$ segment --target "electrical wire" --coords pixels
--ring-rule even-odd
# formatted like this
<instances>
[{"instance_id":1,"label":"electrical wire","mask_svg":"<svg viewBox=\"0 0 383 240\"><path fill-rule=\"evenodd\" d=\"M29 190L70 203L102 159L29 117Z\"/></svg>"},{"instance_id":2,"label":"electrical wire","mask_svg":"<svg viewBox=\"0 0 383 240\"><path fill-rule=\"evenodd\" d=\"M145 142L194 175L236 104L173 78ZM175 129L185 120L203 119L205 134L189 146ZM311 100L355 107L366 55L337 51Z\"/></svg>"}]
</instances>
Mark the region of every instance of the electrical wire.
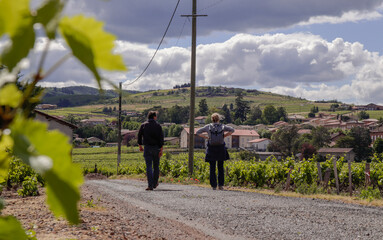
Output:
<instances>
[{"instance_id":1,"label":"electrical wire","mask_svg":"<svg viewBox=\"0 0 383 240\"><path fill-rule=\"evenodd\" d=\"M178 0L178 1L172 15L170 20L165 31L159 44L155 52L147 65L144 69L142 73L133 81L129 83L125 84L125 86L131 85L132 84L138 81L143 75L149 67L157 53L164 39L171 24L177 9L180 2L180 0Z\"/></svg>"},{"instance_id":2,"label":"electrical wire","mask_svg":"<svg viewBox=\"0 0 383 240\"><path fill-rule=\"evenodd\" d=\"M189 18L185 18L185 20L180 33L177 40L175 44L175 46L177 46L182 35L186 24L187 20L189 20ZM164 70L166 70L169 64L173 57L174 53L174 50L171 55L164 68L166 69Z\"/></svg>"},{"instance_id":3,"label":"electrical wire","mask_svg":"<svg viewBox=\"0 0 383 240\"><path fill-rule=\"evenodd\" d=\"M212 3L213 4L207 5L207 6L203 8L198 10L198 12L203 12L203 11L216 6L217 5L218 5L224 1L225 0L218 0Z\"/></svg>"}]
</instances>

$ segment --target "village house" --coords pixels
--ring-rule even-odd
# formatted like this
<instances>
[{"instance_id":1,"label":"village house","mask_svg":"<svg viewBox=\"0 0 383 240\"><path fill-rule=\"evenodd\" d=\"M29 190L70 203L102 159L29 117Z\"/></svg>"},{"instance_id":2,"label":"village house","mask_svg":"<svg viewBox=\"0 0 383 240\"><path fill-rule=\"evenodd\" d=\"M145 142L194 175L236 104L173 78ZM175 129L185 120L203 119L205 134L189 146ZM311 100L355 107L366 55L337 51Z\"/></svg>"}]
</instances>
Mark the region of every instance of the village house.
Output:
<instances>
[{"instance_id":1,"label":"village house","mask_svg":"<svg viewBox=\"0 0 383 240\"><path fill-rule=\"evenodd\" d=\"M355 106L351 109L356 110L368 110L372 111L379 110L383 110L383 106L377 105L373 103L369 103L371 104L363 105Z\"/></svg>"},{"instance_id":2,"label":"village house","mask_svg":"<svg viewBox=\"0 0 383 240\"><path fill-rule=\"evenodd\" d=\"M321 156L325 158L327 155L338 158L343 157L348 161L354 161L355 157L355 154L352 148L322 148L318 150L319 157L320 156Z\"/></svg>"},{"instance_id":3,"label":"village house","mask_svg":"<svg viewBox=\"0 0 383 240\"><path fill-rule=\"evenodd\" d=\"M250 148L252 144L248 142L250 141L259 138L259 134L254 130L239 129L235 129L234 133L224 139L227 148ZM180 145L181 148L188 148L189 144L189 133L190 129L185 127L181 132ZM195 136L195 144L194 142L195 148L205 148L205 139L198 136ZM198 130L199 128L195 128L195 132L194 135Z\"/></svg>"},{"instance_id":4,"label":"village house","mask_svg":"<svg viewBox=\"0 0 383 240\"><path fill-rule=\"evenodd\" d=\"M68 136L69 142L70 143L72 143L73 139L73 131L78 128L77 126L59 118L45 113L38 110L33 111L37 114L36 115L35 119L39 121L44 122L48 124L48 130L58 130L67 136Z\"/></svg>"},{"instance_id":5,"label":"village house","mask_svg":"<svg viewBox=\"0 0 383 240\"><path fill-rule=\"evenodd\" d=\"M88 145L101 145L105 143L104 141L96 137L90 137L86 139L88 140L86 141L90 144Z\"/></svg>"},{"instance_id":6,"label":"village house","mask_svg":"<svg viewBox=\"0 0 383 240\"><path fill-rule=\"evenodd\" d=\"M261 139L256 139L249 141L251 148L258 152L265 152L267 151L267 147L271 142L271 140L267 138L259 138Z\"/></svg>"},{"instance_id":7,"label":"village house","mask_svg":"<svg viewBox=\"0 0 383 240\"><path fill-rule=\"evenodd\" d=\"M345 136L346 136L341 130L340 132L334 133L330 135L330 145L329 143L330 147L331 147L335 146L337 141L341 138Z\"/></svg>"},{"instance_id":8,"label":"village house","mask_svg":"<svg viewBox=\"0 0 383 240\"><path fill-rule=\"evenodd\" d=\"M36 109L45 110L56 109L57 107L57 105L53 104L38 104L36 107Z\"/></svg>"},{"instance_id":9,"label":"village house","mask_svg":"<svg viewBox=\"0 0 383 240\"><path fill-rule=\"evenodd\" d=\"M381 130L372 130L371 132L370 130L370 134L371 140L372 140L371 145L373 145L375 141L379 138L382 138L383 140L383 131Z\"/></svg>"},{"instance_id":10,"label":"village house","mask_svg":"<svg viewBox=\"0 0 383 240\"><path fill-rule=\"evenodd\" d=\"M208 117L206 116L198 116L195 118L195 122L198 122L200 124L205 124L206 120Z\"/></svg>"},{"instance_id":11,"label":"village house","mask_svg":"<svg viewBox=\"0 0 383 240\"><path fill-rule=\"evenodd\" d=\"M277 122L276 122L272 125L276 128L280 128L281 127L287 126L290 124L284 121L279 121Z\"/></svg>"},{"instance_id":12,"label":"village house","mask_svg":"<svg viewBox=\"0 0 383 240\"><path fill-rule=\"evenodd\" d=\"M288 115L287 118L289 121L302 122L307 121L307 120L304 116L295 114L291 115Z\"/></svg>"},{"instance_id":13,"label":"village house","mask_svg":"<svg viewBox=\"0 0 383 240\"><path fill-rule=\"evenodd\" d=\"M121 129L121 135L122 141L122 145L128 145L129 143L132 139L136 139L137 141L137 137L139 130L133 130L125 129Z\"/></svg>"},{"instance_id":14,"label":"village house","mask_svg":"<svg viewBox=\"0 0 383 240\"><path fill-rule=\"evenodd\" d=\"M164 142L169 144L172 145L179 145L180 143L180 138L178 137L165 137L164 140Z\"/></svg>"},{"instance_id":15,"label":"village house","mask_svg":"<svg viewBox=\"0 0 383 240\"><path fill-rule=\"evenodd\" d=\"M273 156L276 160L281 161L283 157L283 154L279 152L256 152L256 153L261 161L265 161L267 158L271 158L272 160Z\"/></svg>"},{"instance_id":16,"label":"village house","mask_svg":"<svg viewBox=\"0 0 383 240\"><path fill-rule=\"evenodd\" d=\"M307 134L311 134L312 130L310 129L299 129L298 132L299 135Z\"/></svg>"},{"instance_id":17,"label":"village house","mask_svg":"<svg viewBox=\"0 0 383 240\"><path fill-rule=\"evenodd\" d=\"M81 124L86 125L90 125L94 126L100 124L105 125L107 124L107 120L106 119L96 118L91 118L89 119L84 119L80 121Z\"/></svg>"},{"instance_id":18,"label":"village house","mask_svg":"<svg viewBox=\"0 0 383 240\"><path fill-rule=\"evenodd\" d=\"M181 131L180 140L180 147L183 148L188 148L189 146L189 140L190 128L186 127L183 127L185 128ZM194 147L197 148L205 148L205 139L195 135L199 128L195 128L194 131ZM226 143L226 138L225 141Z\"/></svg>"}]
</instances>

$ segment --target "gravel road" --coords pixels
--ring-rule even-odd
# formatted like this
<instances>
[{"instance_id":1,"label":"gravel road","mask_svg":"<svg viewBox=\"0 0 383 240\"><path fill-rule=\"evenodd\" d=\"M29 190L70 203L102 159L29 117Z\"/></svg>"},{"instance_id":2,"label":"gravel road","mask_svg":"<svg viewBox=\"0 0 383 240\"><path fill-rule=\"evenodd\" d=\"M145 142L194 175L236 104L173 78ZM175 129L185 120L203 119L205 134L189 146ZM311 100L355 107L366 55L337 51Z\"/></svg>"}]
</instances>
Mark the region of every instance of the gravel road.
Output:
<instances>
[{"instance_id":1,"label":"gravel road","mask_svg":"<svg viewBox=\"0 0 383 240\"><path fill-rule=\"evenodd\" d=\"M383 209L379 208L340 203L331 201L312 199L281 197L255 193L236 191L214 191L209 188L188 185L166 184L162 183L155 191L145 191L146 182L133 180L90 180L84 184L89 188L94 189L105 198L113 199L121 204L128 203L148 211L156 216L176 221L218 239L383 239Z\"/></svg>"}]
</instances>

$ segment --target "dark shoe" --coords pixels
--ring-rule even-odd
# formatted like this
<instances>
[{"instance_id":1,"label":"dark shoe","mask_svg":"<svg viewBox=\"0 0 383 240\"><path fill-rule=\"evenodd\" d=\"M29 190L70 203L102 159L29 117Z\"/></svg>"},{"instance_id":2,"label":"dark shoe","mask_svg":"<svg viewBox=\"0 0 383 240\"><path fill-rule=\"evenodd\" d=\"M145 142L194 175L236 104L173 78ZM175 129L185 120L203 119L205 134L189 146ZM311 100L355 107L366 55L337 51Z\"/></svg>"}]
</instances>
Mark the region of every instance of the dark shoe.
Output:
<instances>
[{"instance_id":1,"label":"dark shoe","mask_svg":"<svg viewBox=\"0 0 383 240\"><path fill-rule=\"evenodd\" d=\"M152 191L154 189L150 187L149 187L144 190L148 191Z\"/></svg>"},{"instance_id":2,"label":"dark shoe","mask_svg":"<svg viewBox=\"0 0 383 240\"><path fill-rule=\"evenodd\" d=\"M224 190L223 186L219 186L218 189L220 190Z\"/></svg>"},{"instance_id":3,"label":"dark shoe","mask_svg":"<svg viewBox=\"0 0 383 240\"><path fill-rule=\"evenodd\" d=\"M153 187L154 189L158 187L159 183L158 183Z\"/></svg>"},{"instance_id":4,"label":"dark shoe","mask_svg":"<svg viewBox=\"0 0 383 240\"><path fill-rule=\"evenodd\" d=\"M216 187L212 187L213 190L216 190Z\"/></svg>"}]
</instances>

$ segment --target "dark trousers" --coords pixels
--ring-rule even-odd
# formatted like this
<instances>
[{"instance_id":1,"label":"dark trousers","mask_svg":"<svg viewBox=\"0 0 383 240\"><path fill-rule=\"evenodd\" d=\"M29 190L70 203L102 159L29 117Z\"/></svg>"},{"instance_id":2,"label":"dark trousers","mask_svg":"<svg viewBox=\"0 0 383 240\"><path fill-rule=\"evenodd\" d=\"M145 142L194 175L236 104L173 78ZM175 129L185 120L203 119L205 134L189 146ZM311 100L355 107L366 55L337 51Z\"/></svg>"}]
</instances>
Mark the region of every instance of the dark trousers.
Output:
<instances>
[{"instance_id":1,"label":"dark trousers","mask_svg":"<svg viewBox=\"0 0 383 240\"><path fill-rule=\"evenodd\" d=\"M144 156L146 164L146 171L147 175L148 185L149 188L153 188L157 186L158 181L159 177L159 159L160 161L159 154L160 150L157 146L153 146L145 145L144 150Z\"/></svg>"},{"instance_id":2,"label":"dark trousers","mask_svg":"<svg viewBox=\"0 0 383 240\"><path fill-rule=\"evenodd\" d=\"M209 162L210 166L210 183L211 187L216 188L217 186L217 181L216 168L216 164L218 167L218 186L223 186L224 184L224 161L211 161Z\"/></svg>"}]
</instances>

